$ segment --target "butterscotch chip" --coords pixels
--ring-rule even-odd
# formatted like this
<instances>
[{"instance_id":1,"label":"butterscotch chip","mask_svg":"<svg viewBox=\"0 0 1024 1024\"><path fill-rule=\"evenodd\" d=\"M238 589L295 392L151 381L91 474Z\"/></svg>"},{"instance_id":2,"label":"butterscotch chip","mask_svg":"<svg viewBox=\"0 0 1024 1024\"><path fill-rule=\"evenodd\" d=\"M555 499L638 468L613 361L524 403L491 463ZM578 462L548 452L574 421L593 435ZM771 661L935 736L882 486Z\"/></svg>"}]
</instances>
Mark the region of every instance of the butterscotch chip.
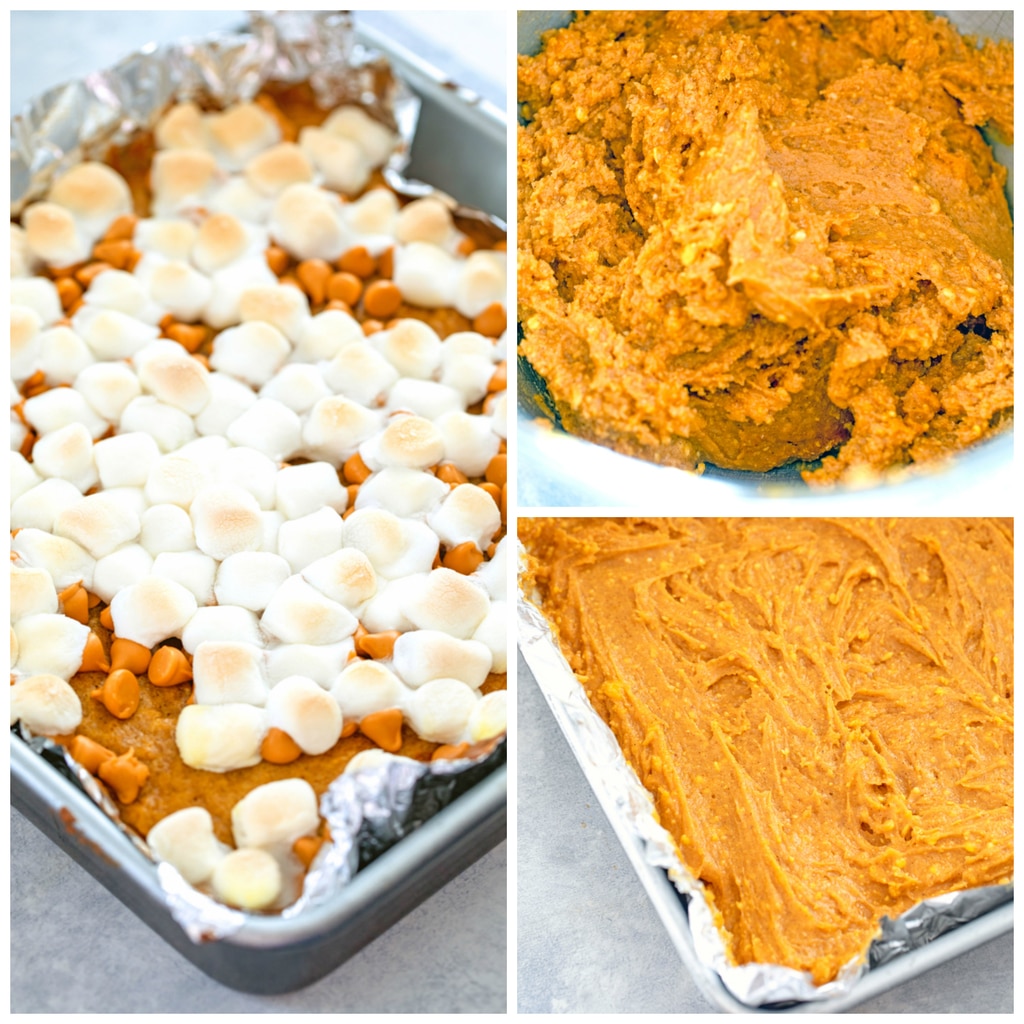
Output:
<instances>
[{"instance_id":1,"label":"butterscotch chip","mask_svg":"<svg viewBox=\"0 0 1024 1024\"><path fill-rule=\"evenodd\" d=\"M187 657L184 653L176 648L168 646L164 646L157 649L153 654L149 668L148 677L151 684L162 687L175 686L189 681L193 678L192 669Z\"/></svg>"},{"instance_id":2,"label":"butterscotch chip","mask_svg":"<svg viewBox=\"0 0 1024 1024\"><path fill-rule=\"evenodd\" d=\"M374 319L370 319L363 322L362 329L365 336L370 336L385 329L383 324L380 320Z\"/></svg>"},{"instance_id":3,"label":"butterscotch chip","mask_svg":"<svg viewBox=\"0 0 1024 1024\"><path fill-rule=\"evenodd\" d=\"M149 776L149 769L134 756L134 749L124 754L105 761L99 767L98 776L112 788L121 803L128 804L135 800Z\"/></svg>"},{"instance_id":4,"label":"butterscotch chip","mask_svg":"<svg viewBox=\"0 0 1024 1024\"><path fill-rule=\"evenodd\" d=\"M401 749L403 716L401 710L394 708L371 713L363 717L358 725L361 732L384 750L390 753L396 753Z\"/></svg>"},{"instance_id":5,"label":"butterscotch chip","mask_svg":"<svg viewBox=\"0 0 1024 1024\"><path fill-rule=\"evenodd\" d=\"M312 863L323 844L324 840L320 837L316 836L304 836L299 838L292 844L292 851L307 870Z\"/></svg>"},{"instance_id":6,"label":"butterscotch chip","mask_svg":"<svg viewBox=\"0 0 1024 1024\"><path fill-rule=\"evenodd\" d=\"M501 488L490 482L486 482L479 485L478 486L492 497L495 502L500 508L501 504Z\"/></svg>"},{"instance_id":7,"label":"butterscotch chip","mask_svg":"<svg viewBox=\"0 0 1024 1024\"><path fill-rule=\"evenodd\" d=\"M432 753L431 760L444 760L449 759L454 760L464 757L469 749L469 745L466 741L455 745L446 744L439 747Z\"/></svg>"},{"instance_id":8,"label":"butterscotch chip","mask_svg":"<svg viewBox=\"0 0 1024 1024\"><path fill-rule=\"evenodd\" d=\"M401 634L397 629L375 633L366 632L361 636L357 637L355 641L355 649L360 654L375 660L385 659L391 657L396 641Z\"/></svg>"},{"instance_id":9,"label":"butterscotch chip","mask_svg":"<svg viewBox=\"0 0 1024 1024\"><path fill-rule=\"evenodd\" d=\"M282 248L275 245L271 245L266 249L265 254L266 261L268 266L277 277L281 277L285 272L289 264L289 254Z\"/></svg>"},{"instance_id":10,"label":"butterscotch chip","mask_svg":"<svg viewBox=\"0 0 1024 1024\"><path fill-rule=\"evenodd\" d=\"M460 241L457 247L458 254L462 256L468 256L476 250L476 244L472 239L467 236Z\"/></svg>"},{"instance_id":11,"label":"butterscotch chip","mask_svg":"<svg viewBox=\"0 0 1024 1024\"><path fill-rule=\"evenodd\" d=\"M61 302L62 308L66 311L76 303L83 296L83 290L80 284L72 277L61 277L55 283L56 289Z\"/></svg>"},{"instance_id":12,"label":"butterscotch chip","mask_svg":"<svg viewBox=\"0 0 1024 1024\"><path fill-rule=\"evenodd\" d=\"M128 669L117 669L110 673L102 686L90 694L93 698L101 702L114 717L121 719L130 718L138 708L140 700L140 690L137 677Z\"/></svg>"},{"instance_id":13,"label":"butterscotch chip","mask_svg":"<svg viewBox=\"0 0 1024 1024\"><path fill-rule=\"evenodd\" d=\"M149 648L133 641L122 638L114 638L111 644L111 668L115 670L120 669L125 669L136 674L142 674L146 672L150 664L151 658L151 652Z\"/></svg>"},{"instance_id":14,"label":"butterscotch chip","mask_svg":"<svg viewBox=\"0 0 1024 1024\"><path fill-rule=\"evenodd\" d=\"M286 732L276 727L271 727L261 745L260 752L262 759L271 763L282 765L296 761L303 751Z\"/></svg>"},{"instance_id":15,"label":"butterscotch chip","mask_svg":"<svg viewBox=\"0 0 1024 1024\"><path fill-rule=\"evenodd\" d=\"M373 282L366 290L363 300L363 305L366 312L375 318L389 318L398 310L402 300L401 292L392 282L382 280Z\"/></svg>"},{"instance_id":16,"label":"butterscotch chip","mask_svg":"<svg viewBox=\"0 0 1024 1024\"><path fill-rule=\"evenodd\" d=\"M165 330L166 337L177 342L190 353L195 353L205 344L209 337L209 329L202 325L193 325L174 323Z\"/></svg>"},{"instance_id":17,"label":"butterscotch chip","mask_svg":"<svg viewBox=\"0 0 1024 1024\"><path fill-rule=\"evenodd\" d=\"M132 243L127 240L115 240L113 241L105 241L97 243L93 250L94 259L104 262L116 269L125 269L133 251Z\"/></svg>"},{"instance_id":18,"label":"butterscotch chip","mask_svg":"<svg viewBox=\"0 0 1024 1024\"><path fill-rule=\"evenodd\" d=\"M327 282L326 292L328 299L341 301L353 308L363 294L363 281L356 275L349 272L340 271L331 275Z\"/></svg>"},{"instance_id":19,"label":"butterscotch chip","mask_svg":"<svg viewBox=\"0 0 1024 1024\"><path fill-rule=\"evenodd\" d=\"M314 305L319 305L323 303L327 294L327 283L332 274L332 268L327 262L321 259L309 259L299 263L296 269L296 275L302 287Z\"/></svg>"},{"instance_id":20,"label":"butterscotch chip","mask_svg":"<svg viewBox=\"0 0 1024 1024\"><path fill-rule=\"evenodd\" d=\"M394 249L389 247L378 259L378 272L381 277L385 279L392 279L394 272Z\"/></svg>"},{"instance_id":21,"label":"butterscotch chip","mask_svg":"<svg viewBox=\"0 0 1024 1024\"><path fill-rule=\"evenodd\" d=\"M68 750L71 755L79 764L93 775L97 775L102 764L115 758L115 753L98 743L82 735L76 735L68 742Z\"/></svg>"},{"instance_id":22,"label":"butterscotch chip","mask_svg":"<svg viewBox=\"0 0 1024 1024\"><path fill-rule=\"evenodd\" d=\"M75 278L83 287L88 287L96 276L106 270L113 269L109 263L99 261L88 263L75 272Z\"/></svg>"},{"instance_id":23,"label":"butterscotch chip","mask_svg":"<svg viewBox=\"0 0 1024 1024\"><path fill-rule=\"evenodd\" d=\"M501 392L507 390L507 365L505 361L501 361L497 366L487 386L488 393L494 393Z\"/></svg>"},{"instance_id":24,"label":"butterscotch chip","mask_svg":"<svg viewBox=\"0 0 1024 1024\"><path fill-rule=\"evenodd\" d=\"M131 240L134 236L135 229L137 222L137 217L132 214L123 214L113 221L103 236L103 241L112 242L126 240Z\"/></svg>"},{"instance_id":25,"label":"butterscotch chip","mask_svg":"<svg viewBox=\"0 0 1024 1024\"><path fill-rule=\"evenodd\" d=\"M507 479L507 456L503 454L499 454L494 456L488 464L485 474L486 481L503 488Z\"/></svg>"},{"instance_id":26,"label":"butterscotch chip","mask_svg":"<svg viewBox=\"0 0 1024 1024\"><path fill-rule=\"evenodd\" d=\"M99 618L100 623L108 630L112 631L114 628L110 607L108 606L101 611Z\"/></svg>"},{"instance_id":27,"label":"butterscotch chip","mask_svg":"<svg viewBox=\"0 0 1024 1024\"><path fill-rule=\"evenodd\" d=\"M506 311L502 303L496 302L490 305L473 320L473 329L478 333L490 337L498 338L505 330L507 323Z\"/></svg>"},{"instance_id":28,"label":"butterscotch chip","mask_svg":"<svg viewBox=\"0 0 1024 1024\"><path fill-rule=\"evenodd\" d=\"M91 632L86 641L79 672L101 671L107 673L111 670L111 665L106 656L101 639L95 632Z\"/></svg>"},{"instance_id":29,"label":"butterscotch chip","mask_svg":"<svg viewBox=\"0 0 1024 1024\"><path fill-rule=\"evenodd\" d=\"M338 261L339 270L350 273L362 279L370 277L377 269L377 261L363 246L357 246L347 251Z\"/></svg>"},{"instance_id":30,"label":"butterscotch chip","mask_svg":"<svg viewBox=\"0 0 1024 1024\"><path fill-rule=\"evenodd\" d=\"M468 477L452 463L441 463L436 470L436 475L438 479L452 486L463 484L468 482Z\"/></svg>"},{"instance_id":31,"label":"butterscotch chip","mask_svg":"<svg viewBox=\"0 0 1024 1024\"><path fill-rule=\"evenodd\" d=\"M346 480L352 484L362 484L371 474L371 472L357 452L344 462L343 473Z\"/></svg>"},{"instance_id":32,"label":"butterscotch chip","mask_svg":"<svg viewBox=\"0 0 1024 1024\"><path fill-rule=\"evenodd\" d=\"M483 561L483 554L473 541L465 541L448 550L442 560L443 566L465 575L471 574Z\"/></svg>"}]
</instances>

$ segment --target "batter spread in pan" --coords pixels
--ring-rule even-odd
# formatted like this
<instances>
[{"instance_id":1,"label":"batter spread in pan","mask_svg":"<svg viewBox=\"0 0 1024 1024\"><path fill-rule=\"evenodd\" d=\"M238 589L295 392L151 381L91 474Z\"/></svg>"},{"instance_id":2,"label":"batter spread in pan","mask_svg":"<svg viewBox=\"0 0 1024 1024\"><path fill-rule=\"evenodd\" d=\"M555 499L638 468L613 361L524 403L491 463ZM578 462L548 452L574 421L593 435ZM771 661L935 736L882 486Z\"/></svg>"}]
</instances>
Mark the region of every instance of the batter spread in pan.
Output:
<instances>
[{"instance_id":1,"label":"batter spread in pan","mask_svg":"<svg viewBox=\"0 0 1024 1024\"><path fill-rule=\"evenodd\" d=\"M567 430L633 455L688 468L701 463L762 472L795 460L824 460L804 476L823 484L934 458L992 434L1012 413L1012 225L1004 193L1006 171L994 162L980 125L1008 138L1012 130L1012 43L976 45L943 20L920 12L591 12L549 35L537 57L519 57L519 96L526 125L519 128L519 350L542 377Z\"/></svg>"},{"instance_id":2,"label":"batter spread in pan","mask_svg":"<svg viewBox=\"0 0 1024 1024\"><path fill-rule=\"evenodd\" d=\"M893 918L922 900L949 891L1007 882L1013 873L1012 634L1012 521L978 519L872 520L563 520L523 519L518 531L529 555L524 591L535 590L563 651L595 709L610 725L689 870L705 884L734 962L776 963L811 972L818 985L866 950L884 914Z\"/></svg>"}]
</instances>

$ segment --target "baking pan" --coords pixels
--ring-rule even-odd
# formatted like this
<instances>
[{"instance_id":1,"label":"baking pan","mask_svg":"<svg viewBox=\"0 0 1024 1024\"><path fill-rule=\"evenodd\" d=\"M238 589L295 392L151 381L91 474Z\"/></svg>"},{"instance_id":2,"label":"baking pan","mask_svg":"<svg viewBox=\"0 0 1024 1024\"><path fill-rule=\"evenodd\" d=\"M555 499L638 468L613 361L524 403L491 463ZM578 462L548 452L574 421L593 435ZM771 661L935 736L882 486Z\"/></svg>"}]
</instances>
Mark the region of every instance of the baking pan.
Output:
<instances>
[{"instance_id":1,"label":"baking pan","mask_svg":"<svg viewBox=\"0 0 1024 1024\"><path fill-rule=\"evenodd\" d=\"M12 805L85 868L175 949L214 979L241 991L273 995L301 988L328 974L505 838L506 830L507 771L503 747L488 774L436 815L356 874L353 880L322 903L293 918L249 915L240 929L225 938L194 944L171 915L155 866L79 788L12 732L10 742ZM356 39L364 45L384 54L421 101L420 125L404 177L424 181L504 221L506 199L506 122L502 111L449 80L446 75L372 29L356 25Z\"/></svg>"}]
</instances>

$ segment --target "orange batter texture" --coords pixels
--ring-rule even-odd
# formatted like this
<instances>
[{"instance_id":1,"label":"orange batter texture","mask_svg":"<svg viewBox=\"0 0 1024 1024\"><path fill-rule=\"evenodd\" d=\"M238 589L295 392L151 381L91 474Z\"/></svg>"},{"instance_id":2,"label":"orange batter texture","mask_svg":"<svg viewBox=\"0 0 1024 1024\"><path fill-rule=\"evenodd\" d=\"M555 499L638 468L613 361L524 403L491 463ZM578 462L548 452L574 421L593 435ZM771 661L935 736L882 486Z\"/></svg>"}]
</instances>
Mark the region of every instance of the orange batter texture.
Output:
<instances>
[{"instance_id":1,"label":"orange batter texture","mask_svg":"<svg viewBox=\"0 0 1024 1024\"><path fill-rule=\"evenodd\" d=\"M536 593L563 652L597 712L606 720L655 803L657 814L693 875L704 883L734 963L775 963L810 972L820 985L868 948L883 916L895 917L926 898L955 890L1010 882L1013 874L1013 521L977 519L805 520L520 519L519 535L529 555L523 591Z\"/></svg>"},{"instance_id":2,"label":"orange batter texture","mask_svg":"<svg viewBox=\"0 0 1024 1024\"><path fill-rule=\"evenodd\" d=\"M537 57L519 57L519 96L526 125L519 128L519 351L543 378L565 429L626 453L688 469L702 462L755 472L818 459L803 475L817 485L868 477L890 468L930 460L983 439L1009 422L1013 407L1012 225L1004 192L1006 171L995 162L980 125L1010 141L1013 109L1012 45L963 39L947 21L922 12L601 12L580 13L568 28L548 33Z\"/></svg>"}]
</instances>

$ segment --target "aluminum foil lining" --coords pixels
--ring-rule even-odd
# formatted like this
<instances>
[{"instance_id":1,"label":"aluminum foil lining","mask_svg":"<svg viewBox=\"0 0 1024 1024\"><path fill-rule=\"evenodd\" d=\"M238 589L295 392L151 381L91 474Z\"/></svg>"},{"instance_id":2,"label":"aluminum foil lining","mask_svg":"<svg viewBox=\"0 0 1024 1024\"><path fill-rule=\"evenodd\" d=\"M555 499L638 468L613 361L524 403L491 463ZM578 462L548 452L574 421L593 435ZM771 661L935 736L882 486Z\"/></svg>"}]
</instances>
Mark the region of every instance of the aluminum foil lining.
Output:
<instances>
[{"instance_id":1,"label":"aluminum foil lining","mask_svg":"<svg viewBox=\"0 0 1024 1024\"><path fill-rule=\"evenodd\" d=\"M112 146L123 144L137 131L151 129L170 103L189 99L223 105L252 99L266 83L310 81L321 107L356 103L397 132L399 141L383 172L394 191L412 197L434 195L445 200L458 215L505 227L499 219L461 205L431 186L403 178L421 106L417 97L383 56L358 44L349 12L250 12L248 30L144 48L113 67L57 87L34 99L11 123L11 216L44 194L53 178L83 159L100 158ZM330 899L353 875L505 761L506 743L503 738L491 752L478 758L422 763L400 758L334 780L321 802L321 814L330 826L332 842L325 844L305 876L302 895L281 914L291 918ZM249 915L227 907L187 883L170 864L160 863L156 870L173 916L195 943L225 937L241 928ZM143 839L121 821L117 806L93 776L73 760L65 748L18 725L19 735L68 779L85 791L138 850L155 861Z\"/></svg>"},{"instance_id":2,"label":"aluminum foil lining","mask_svg":"<svg viewBox=\"0 0 1024 1024\"><path fill-rule=\"evenodd\" d=\"M593 708L563 655L541 610L520 591L518 599L519 646L538 684L565 732L565 722L571 723L572 736L567 736L591 785L603 797L602 804L640 842L645 862L665 871L685 901L697 960L718 975L732 996L751 1007L808 1002L825 1002L849 994L866 971L922 946L938 936L1012 898L1013 885L994 886L947 894L924 901L893 921L886 918L865 956L849 961L833 981L815 987L810 974L776 964L731 964L703 887L681 860L669 835L656 820L653 800L625 759L613 732Z\"/></svg>"}]
</instances>

